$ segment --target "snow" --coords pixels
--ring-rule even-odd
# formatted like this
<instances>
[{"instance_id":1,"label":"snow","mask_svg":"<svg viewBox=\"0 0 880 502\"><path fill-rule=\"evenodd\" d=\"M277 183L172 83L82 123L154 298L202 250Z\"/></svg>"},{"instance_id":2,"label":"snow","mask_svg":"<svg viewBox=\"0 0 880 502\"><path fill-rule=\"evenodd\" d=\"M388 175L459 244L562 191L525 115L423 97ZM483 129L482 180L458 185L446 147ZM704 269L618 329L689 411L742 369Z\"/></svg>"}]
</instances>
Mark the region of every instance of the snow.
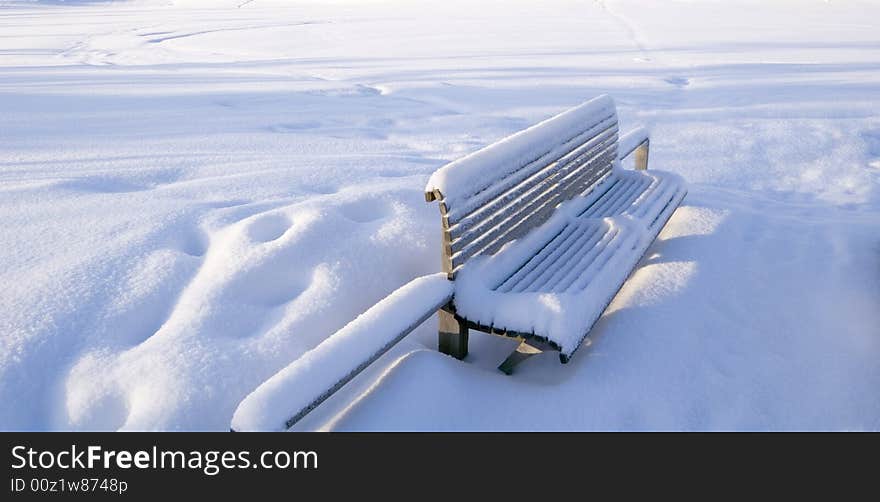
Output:
<instances>
[{"instance_id":1,"label":"snow","mask_svg":"<svg viewBox=\"0 0 880 502\"><path fill-rule=\"evenodd\" d=\"M444 166L432 174L425 189L426 193L439 190L448 206L456 209L470 197L486 188L491 182L500 179L530 164L537 162L544 164L557 160L573 148L563 148L566 143L578 147L596 133L596 125L605 120L616 120L613 100L608 96L600 96L501 140Z\"/></svg>"},{"instance_id":2,"label":"snow","mask_svg":"<svg viewBox=\"0 0 880 502\"><path fill-rule=\"evenodd\" d=\"M232 428L237 431L279 431L288 429L301 413L307 413L312 404L322 399L326 393L348 378L350 372L358 370L385 352L413 327L419 324L451 300L454 285L443 272L417 278L398 289L262 384L242 401L232 417Z\"/></svg>"},{"instance_id":3,"label":"snow","mask_svg":"<svg viewBox=\"0 0 880 502\"><path fill-rule=\"evenodd\" d=\"M610 174L598 183L587 196L573 198L562 205L547 222L492 256L478 256L469 260L456 275L455 302L457 312L467 319L495 328L534 334L558 347L564 360L569 359L657 234L686 193L685 182L672 173L657 172L625 171L616 165Z\"/></svg>"},{"instance_id":4,"label":"snow","mask_svg":"<svg viewBox=\"0 0 880 502\"><path fill-rule=\"evenodd\" d=\"M880 34L876 2L764 1L444 2L269 1L143 0L132 2L55 2L8 0L0 8L0 391L0 429L227 430L237 405L257 387L409 280L440 271L437 205L425 205L423 191L431 173L446 164L601 94L613 96L622 125L644 124L651 129L650 168L674 172L689 181L689 195L590 333L591 344L562 366L553 352L534 356L508 378L495 369L515 343L475 332L465 362L436 353L436 319L427 322L299 424L296 430L820 429L880 429L880 267Z\"/></svg>"}]
</instances>

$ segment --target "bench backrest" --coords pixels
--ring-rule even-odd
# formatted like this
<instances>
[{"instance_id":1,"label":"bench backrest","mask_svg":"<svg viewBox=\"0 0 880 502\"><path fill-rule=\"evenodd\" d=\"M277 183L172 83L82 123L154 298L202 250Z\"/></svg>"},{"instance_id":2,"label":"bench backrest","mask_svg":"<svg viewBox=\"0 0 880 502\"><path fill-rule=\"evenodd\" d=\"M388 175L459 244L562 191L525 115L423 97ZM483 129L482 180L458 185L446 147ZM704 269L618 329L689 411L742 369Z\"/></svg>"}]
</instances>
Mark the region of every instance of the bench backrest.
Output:
<instances>
[{"instance_id":1,"label":"bench backrest","mask_svg":"<svg viewBox=\"0 0 880 502\"><path fill-rule=\"evenodd\" d=\"M450 279L470 258L482 254L493 254L507 243L522 236L548 219L560 203L584 192L609 173L617 157L618 139L618 122L613 99L603 95L551 118L446 165L432 175L426 188L426 201L438 200L441 214L443 268Z\"/></svg>"}]
</instances>

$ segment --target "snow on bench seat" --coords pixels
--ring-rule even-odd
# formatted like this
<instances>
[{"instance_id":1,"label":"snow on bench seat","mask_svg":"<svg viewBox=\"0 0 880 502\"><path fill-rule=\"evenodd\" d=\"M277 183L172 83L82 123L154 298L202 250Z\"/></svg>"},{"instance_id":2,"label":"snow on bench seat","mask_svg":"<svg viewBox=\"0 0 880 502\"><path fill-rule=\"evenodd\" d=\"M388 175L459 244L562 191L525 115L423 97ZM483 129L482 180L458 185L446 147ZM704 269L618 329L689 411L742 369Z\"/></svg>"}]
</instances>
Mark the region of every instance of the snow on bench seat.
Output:
<instances>
[{"instance_id":1,"label":"snow on bench seat","mask_svg":"<svg viewBox=\"0 0 880 502\"><path fill-rule=\"evenodd\" d=\"M594 218L611 217L620 215L631 216L650 228L666 222L658 219L667 205L673 203L677 206L686 192L686 185L683 179L676 174L655 170L649 171L629 171L617 168L591 192L594 198L588 198L589 205L578 215L583 218Z\"/></svg>"},{"instance_id":2,"label":"snow on bench seat","mask_svg":"<svg viewBox=\"0 0 880 502\"><path fill-rule=\"evenodd\" d=\"M584 336L599 317L685 195L685 183L677 175L662 172L626 171L617 167L585 196L577 197L563 204L552 218L525 237L512 243L494 255L474 257L456 276L455 303L457 314L475 323L495 329L519 333L547 342L559 350L561 359L567 360L580 344Z\"/></svg>"}]
</instances>

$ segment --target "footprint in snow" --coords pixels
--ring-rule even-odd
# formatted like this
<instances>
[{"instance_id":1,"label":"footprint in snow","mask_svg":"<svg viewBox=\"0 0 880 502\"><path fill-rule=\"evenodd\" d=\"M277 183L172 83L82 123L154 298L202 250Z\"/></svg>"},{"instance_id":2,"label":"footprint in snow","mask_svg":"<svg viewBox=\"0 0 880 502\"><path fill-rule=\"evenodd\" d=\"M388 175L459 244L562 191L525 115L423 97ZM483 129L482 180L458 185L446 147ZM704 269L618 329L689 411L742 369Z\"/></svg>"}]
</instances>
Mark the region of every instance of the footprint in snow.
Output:
<instances>
[{"instance_id":1,"label":"footprint in snow","mask_svg":"<svg viewBox=\"0 0 880 502\"><path fill-rule=\"evenodd\" d=\"M253 240L259 242L270 242L278 239L286 233L291 227L293 223L290 218L282 214L269 214L256 219L248 225L247 230L248 236Z\"/></svg>"},{"instance_id":2,"label":"footprint in snow","mask_svg":"<svg viewBox=\"0 0 880 502\"><path fill-rule=\"evenodd\" d=\"M672 76L664 79L664 81L668 83L677 87L682 88L687 86L691 83L688 78L677 76Z\"/></svg>"},{"instance_id":3,"label":"footprint in snow","mask_svg":"<svg viewBox=\"0 0 880 502\"><path fill-rule=\"evenodd\" d=\"M176 232L171 239L172 246L179 251L189 256L198 258L204 256L207 252L209 244L209 238L202 230L197 227L187 231Z\"/></svg>"},{"instance_id":4,"label":"footprint in snow","mask_svg":"<svg viewBox=\"0 0 880 502\"><path fill-rule=\"evenodd\" d=\"M379 199L363 199L342 205L337 208L340 213L346 218L357 223L366 223L385 218L393 212L390 202Z\"/></svg>"},{"instance_id":5,"label":"footprint in snow","mask_svg":"<svg viewBox=\"0 0 880 502\"><path fill-rule=\"evenodd\" d=\"M321 128L323 125L321 122L313 120L306 120L308 121L295 122L279 124L268 127L272 132L283 133L296 132L317 129Z\"/></svg>"}]
</instances>

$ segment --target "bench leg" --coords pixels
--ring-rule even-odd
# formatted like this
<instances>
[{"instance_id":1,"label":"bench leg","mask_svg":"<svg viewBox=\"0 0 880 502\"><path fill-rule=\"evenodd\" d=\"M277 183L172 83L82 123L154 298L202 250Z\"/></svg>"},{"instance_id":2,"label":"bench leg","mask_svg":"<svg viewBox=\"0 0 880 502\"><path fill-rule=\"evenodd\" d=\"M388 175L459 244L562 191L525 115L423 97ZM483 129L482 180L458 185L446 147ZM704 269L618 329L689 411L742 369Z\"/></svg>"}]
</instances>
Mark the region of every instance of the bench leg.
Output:
<instances>
[{"instance_id":1,"label":"bench leg","mask_svg":"<svg viewBox=\"0 0 880 502\"><path fill-rule=\"evenodd\" d=\"M498 366L499 370L508 375L512 374L515 367L516 366L527 359L535 355L542 353L542 350L522 341L512 353L505 360L502 364Z\"/></svg>"},{"instance_id":2,"label":"bench leg","mask_svg":"<svg viewBox=\"0 0 880 502\"><path fill-rule=\"evenodd\" d=\"M459 359L463 359L467 356L468 350L468 329L463 320L451 313L442 309L438 311L439 317L439 351L443 353Z\"/></svg>"}]
</instances>

